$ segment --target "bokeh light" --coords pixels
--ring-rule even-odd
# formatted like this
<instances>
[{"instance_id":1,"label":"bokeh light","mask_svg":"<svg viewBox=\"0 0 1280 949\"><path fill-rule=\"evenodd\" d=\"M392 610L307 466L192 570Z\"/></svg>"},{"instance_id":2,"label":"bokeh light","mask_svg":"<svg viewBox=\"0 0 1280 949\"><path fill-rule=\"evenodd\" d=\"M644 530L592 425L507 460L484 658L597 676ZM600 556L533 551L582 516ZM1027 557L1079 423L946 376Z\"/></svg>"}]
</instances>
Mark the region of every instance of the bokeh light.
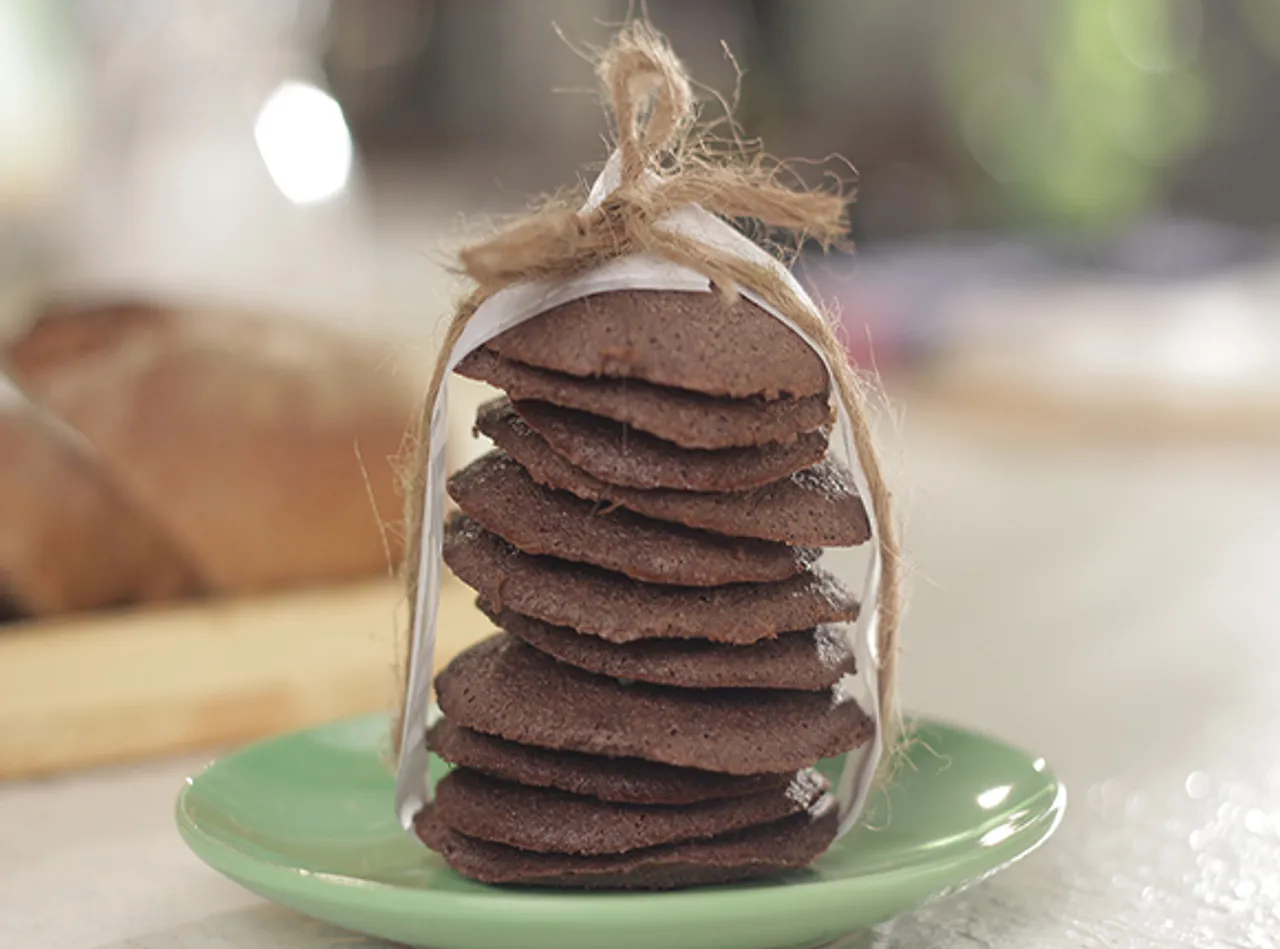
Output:
<instances>
[{"instance_id":1,"label":"bokeh light","mask_svg":"<svg viewBox=\"0 0 1280 949\"><path fill-rule=\"evenodd\" d=\"M318 203L334 197L346 187L351 171L353 152L351 137L340 106L332 97L314 85L291 81L283 84L272 93L259 114L255 126L255 138L269 174L284 196L296 204Z\"/></svg>"}]
</instances>

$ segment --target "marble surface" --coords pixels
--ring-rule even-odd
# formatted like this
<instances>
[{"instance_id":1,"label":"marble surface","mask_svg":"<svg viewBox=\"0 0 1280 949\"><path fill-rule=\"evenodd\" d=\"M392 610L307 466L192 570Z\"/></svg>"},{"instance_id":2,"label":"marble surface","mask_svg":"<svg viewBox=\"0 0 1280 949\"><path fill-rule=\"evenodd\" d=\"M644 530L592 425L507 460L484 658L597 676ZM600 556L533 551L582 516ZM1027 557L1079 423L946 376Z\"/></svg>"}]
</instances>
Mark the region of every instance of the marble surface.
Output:
<instances>
[{"instance_id":1,"label":"marble surface","mask_svg":"<svg viewBox=\"0 0 1280 949\"><path fill-rule=\"evenodd\" d=\"M992 439L907 413L900 467L914 573L905 660L905 696L909 706L993 732L1046 755L1070 786L1071 799L1065 824L1046 848L972 890L845 941L842 949L881 947L1211 947L1265 949L1280 946L1280 454L1255 449L1125 448ZM184 850L170 819L174 794L197 760L181 758L0 787L0 945L17 949L375 949L376 943L322 926L263 903L206 869Z\"/></svg>"}]
</instances>

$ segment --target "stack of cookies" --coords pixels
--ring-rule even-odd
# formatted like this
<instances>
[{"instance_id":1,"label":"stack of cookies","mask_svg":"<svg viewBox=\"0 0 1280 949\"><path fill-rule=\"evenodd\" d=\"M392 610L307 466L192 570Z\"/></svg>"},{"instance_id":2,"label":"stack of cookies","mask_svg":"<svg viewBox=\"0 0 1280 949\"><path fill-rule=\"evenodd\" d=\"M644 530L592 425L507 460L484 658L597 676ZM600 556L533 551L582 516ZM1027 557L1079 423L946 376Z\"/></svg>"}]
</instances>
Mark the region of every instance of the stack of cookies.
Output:
<instances>
[{"instance_id":1,"label":"stack of cookies","mask_svg":"<svg viewBox=\"0 0 1280 949\"><path fill-rule=\"evenodd\" d=\"M459 655L435 680L442 717L427 734L430 749L455 766L416 822L419 836L461 874L489 883L585 887L665 888L736 881L807 865L834 841L837 822L828 782L813 765L869 741L873 724L848 693L855 662L840 626L856 619L859 607L852 594L816 565L820 548L861 544L870 538L867 517L848 472L826 456L832 420L828 372L801 337L747 300L727 303L715 294L636 290L601 294L569 302L507 331L465 358L457 371L503 389L507 396L482 407L475 426L498 447L451 478L448 491L460 510L445 527L444 559L502 632Z\"/></svg>"}]
</instances>

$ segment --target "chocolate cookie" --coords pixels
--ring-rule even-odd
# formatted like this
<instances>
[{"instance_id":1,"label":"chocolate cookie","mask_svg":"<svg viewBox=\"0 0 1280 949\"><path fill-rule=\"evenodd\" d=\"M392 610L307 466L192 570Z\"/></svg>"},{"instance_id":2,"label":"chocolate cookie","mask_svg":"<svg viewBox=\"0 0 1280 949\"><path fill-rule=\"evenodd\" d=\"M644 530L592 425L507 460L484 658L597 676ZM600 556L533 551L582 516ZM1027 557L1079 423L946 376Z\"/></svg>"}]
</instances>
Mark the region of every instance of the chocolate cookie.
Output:
<instances>
[{"instance_id":1,"label":"chocolate cookie","mask_svg":"<svg viewBox=\"0 0 1280 949\"><path fill-rule=\"evenodd\" d=\"M676 807L657 805L613 803L551 789L527 787L461 768L445 776L435 787L435 817L454 830L468 836L529 851L581 855L615 854L684 840L705 839L807 811L830 787L826 779L813 769L802 770L787 787Z\"/></svg>"},{"instance_id":2,"label":"chocolate cookie","mask_svg":"<svg viewBox=\"0 0 1280 949\"><path fill-rule=\"evenodd\" d=\"M608 758L519 744L461 726L443 717L428 732L427 742L429 749L448 762L529 786L556 788L576 794L593 796L602 800L629 803L680 805L787 787L795 773L734 775L664 765L635 758Z\"/></svg>"},{"instance_id":3,"label":"chocolate cookie","mask_svg":"<svg viewBox=\"0 0 1280 949\"><path fill-rule=\"evenodd\" d=\"M762 877L806 866L832 845L839 827L836 810L830 798L810 812L708 840L682 842L615 855L585 856L535 853L471 838L453 831L438 819L431 804L416 817L415 828L419 838L461 874L489 884L513 884L594 889L671 889L700 885L723 884Z\"/></svg>"},{"instance_id":4,"label":"chocolate cookie","mask_svg":"<svg viewBox=\"0 0 1280 949\"><path fill-rule=\"evenodd\" d=\"M522 744L615 757L634 757L665 764L735 774L775 773L800 770L824 758L856 748L871 738L872 724L856 703L839 689L822 692L728 689L696 690L641 684L627 685L562 664L507 635L498 634L462 652L436 678L437 697L443 714L459 725Z\"/></svg>"},{"instance_id":5,"label":"chocolate cookie","mask_svg":"<svg viewBox=\"0 0 1280 949\"><path fill-rule=\"evenodd\" d=\"M830 425L835 417L826 395L768 400L761 398L725 399L633 379L587 379L545 370L499 356L496 352L482 347L465 356L456 369L459 374L503 389L512 400L536 400L612 419L686 448L717 449L758 445L770 442L791 442L798 436Z\"/></svg>"},{"instance_id":6,"label":"chocolate cookie","mask_svg":"<svg viewBox=\"0 0 1280 949\"><path fill-rule=\"evenodd\" d=\"M575 376L641 379L652 383L699 391L713 396L778 398L826 395L829 383L827 371L815 351L796 333L744 297L729 304L714 293L640 290L628 290L600 294L570 301L500 334L486 346L507 359Z\"/></svg>"},{"instance_id":7,"label":"chocolate cookie","mask_svg":"<svg viewBox=\"0 0 1280 949\"><path fill-rule=\"evenodd\" d=\"M756 447L723 449L716 451L686 449L608 419L558 407L545 402L523 401L513 405L530 428L546 440L553 450L574 465L610 484L642 489L664 488L685 491L719 492L744 491L777 481L818 463L825 455L829 433L825 430L808 433L788 444L771 443Z\"/></svg>"},{"instance_id":8,"label":"chocolate cookie","mask_svg":"<svg viewBox=\"0 0 1280 949\"><path fill-rule=\"evenodd\" d=\"M817 559L818 551L754 539L732 538L651 519L625 510L611 510L568 493L541 487L512 457L499 450L481 457L449 479L448 492L464 513L526 554L552 556L571 561L592 564L642 581L700 587L733 583L783 580L804 570Z\"/></svg>"},{"instance_id":9,"label":"chocolate cookie","mask_svg":"<svg viewBox=\"0 0 1280 949\"><path fill-rule=\"evenodd\" d=\"M726 645L699 640L654 639L616 645L594 636L551 625L510 611L496 612L481 601L480 606L500 628L551 657L573 666L610 677L687 688L758 688L821 691L833 687L843 675L855 673L855 659L839 627L833 626L788 633L747 646Z\"/></svg>"},{"instance_id":10,"label":"chocolate cookie","mask_svg":"<svg viewBox=\"0 0 1280 949\"><path fill-rule=\"evenodd\" d=\"M551 558L523 554L464 515L456 515L446 524L443 557L456 576L494 606L620 643L653 638L683 638L744 645L785 632L856 619L859 607L855 599L830 575L814 567L789 579L766 584L737 584L707 588L644 584L613 572Z\"/></svg>"},{"instance_id":11,"label":"chocolate cookie","mask_svg":"<svg viewBox=\"0 0 1280 949\"><path fill-rule=\"evenodd\" d=\"M870 538L869 522L849 472L831 458L782 480L748 491L715 494L667 490L645 490L609 485L565 460L522 420L508 401L498 400L482 406L475 427L513 457L538 483L593 501L617 505L652 518L738 537L752 537L800 546L824 547L860 545Z\"/></svg>"}]
</instances>

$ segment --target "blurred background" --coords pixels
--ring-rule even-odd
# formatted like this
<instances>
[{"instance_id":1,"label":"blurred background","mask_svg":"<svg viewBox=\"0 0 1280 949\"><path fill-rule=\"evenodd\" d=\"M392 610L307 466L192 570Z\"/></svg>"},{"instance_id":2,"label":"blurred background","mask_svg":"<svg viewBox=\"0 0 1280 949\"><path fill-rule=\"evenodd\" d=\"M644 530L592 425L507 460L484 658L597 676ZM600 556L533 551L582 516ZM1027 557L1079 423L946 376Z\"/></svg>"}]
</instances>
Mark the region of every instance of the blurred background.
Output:
<instances>
[{"instance_id":1,"label":"blurred background","mask_svg":"<svg viewBox=\"0 0 1280 949\"><path fill-rule=\"evenodd\" d=\"M448 247L500 216L602 164L608 149L587 52L629 14L623 1L231 0L0 0L0 603L11 637L53 635L49 619L167 600L222 600L286 589L332 587L386 574L400 538L391 464L459 285L448 271ZM916 697L962 715L1000 692L947 692L948 630L959 612L998 641L1051 656L1053 633L1032 646L1022 632L1052 612L1063 629L1154 609L1152 557L1195 535L1205 550L1255 550L1230 575L1262 585L1280 521L1274 449L1280 435L1280 6L1272 0L960 0L945 4L876 0L649 1L648 13L700 81L734 99L743 129L779 157L845 155L859 169L853 253L801 257L799 273L841 315L852 358L880 372L896 406L885 426L921 578L913 605ZM464 454L473 401L458 399L455 451ZM269 717L260 710L220 737L260 730ZM1163 579L1202 577L1184 557ZM1226 594L1215 586L1197 601L1218 610Z\"/></svg>"}]
</instances>

